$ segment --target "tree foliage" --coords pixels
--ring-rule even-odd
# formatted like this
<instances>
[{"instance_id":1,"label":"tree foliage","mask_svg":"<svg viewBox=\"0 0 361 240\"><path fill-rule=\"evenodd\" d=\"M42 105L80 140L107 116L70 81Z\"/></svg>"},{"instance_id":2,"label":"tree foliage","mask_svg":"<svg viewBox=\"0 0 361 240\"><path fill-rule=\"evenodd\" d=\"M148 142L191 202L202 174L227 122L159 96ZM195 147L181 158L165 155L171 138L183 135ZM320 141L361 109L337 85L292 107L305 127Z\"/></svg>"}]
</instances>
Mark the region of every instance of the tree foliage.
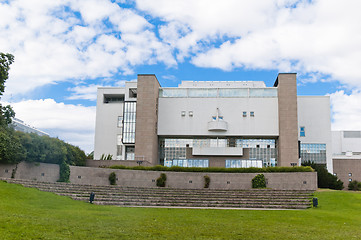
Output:
<instances>
[{"instance_id":1,"label":"tree foliage","mask_svg":"<svg viewBox=\"0 0 361 240\"><path fill-rule=\"evenodd\" d=\"M5 54L0 52L0 95L2 95L5 89L5 82L8 78L9 74L10 66L13 62L14 60L14 56L10 54Z\"/></svg>"},{"instance_id":2,"label":"tree foliage","mask_svg":"<svg viewBox=\"0 0 361 240\"><path fill-rule=\"evenodd\" d=\"M311 166L317 173L318 187L321 188L327 188L339 190L342 190L344 186L343 187L343 182L340 180L335 176L328 172L325 166L321 164L315 164L314 162L308 161L301 164L304 166Z\"/></svg>"},{"instance_id":3,"label":"tree foliage","mask_svg":"<svg viewBox=\"0 0 361 240\"><path fill-rule=\"evenodd\" d=\"M0 163L17 163L19 162L23 159L24 155L24 149L23 149L17 136L15 136L14 131L14 130L4 126L0 126Z\"/></svg>"},{"instance_id":4,"label":"tree foliage","mask_svg":"<svg viewBox=\"0 0 361 240\"><path fill-rule=\"evenodd\" d=\"M84 152L78 146L74 146L56 138L52 138L48 136L40 136L34 133L15 132L25 152L24 155L24 160L28 162L38 162L60 164L64 162L70 165L76 165L81 166L85 165L86 160L86 156Z\"/></svg>"},{"instance_id":5,"label":"tree foliage","mask_svg":"<svg viewBox=\"0 0 361 240\"><path fill-rule=\"evenodd\" d=\"M14 56L10 54L5 54L0 52L0 96L3 95L5 88L5 83L9 76L10 65L12 64L14 60ZM15 112L13 110L9 105L3 107L1 103L0 102L0 127L7 127L7 125L11 123L11 119L15 116Z\"/></svg>"}]
</instances>

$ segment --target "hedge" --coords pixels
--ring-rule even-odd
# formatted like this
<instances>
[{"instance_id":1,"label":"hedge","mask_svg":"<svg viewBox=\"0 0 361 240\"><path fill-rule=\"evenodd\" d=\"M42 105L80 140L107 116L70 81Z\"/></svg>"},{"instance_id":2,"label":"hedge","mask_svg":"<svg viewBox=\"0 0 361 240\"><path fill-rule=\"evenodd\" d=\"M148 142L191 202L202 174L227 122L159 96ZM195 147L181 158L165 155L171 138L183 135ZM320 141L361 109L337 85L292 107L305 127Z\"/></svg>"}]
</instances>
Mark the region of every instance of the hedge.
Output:
<instances>
[{"instance_id":1,"label":"hedge","mask_svg":"<svg viewBox=\"0 0 361 240\"><path fill-rule=\"evenodd\" d=\"M212 167L208 168L190 167L182 167L176 166L168 167L159 165L151 167L140 166L130 167L125 166L121 165L115 165L108 168L115 169L137 170L154 171L163 171L186 172L214 172L237 173L256 173L279 172L315 172L310 166L290 167L274 167L254 168L255 167L247 168L218 168Z\"/></svg>"}]
</instances>

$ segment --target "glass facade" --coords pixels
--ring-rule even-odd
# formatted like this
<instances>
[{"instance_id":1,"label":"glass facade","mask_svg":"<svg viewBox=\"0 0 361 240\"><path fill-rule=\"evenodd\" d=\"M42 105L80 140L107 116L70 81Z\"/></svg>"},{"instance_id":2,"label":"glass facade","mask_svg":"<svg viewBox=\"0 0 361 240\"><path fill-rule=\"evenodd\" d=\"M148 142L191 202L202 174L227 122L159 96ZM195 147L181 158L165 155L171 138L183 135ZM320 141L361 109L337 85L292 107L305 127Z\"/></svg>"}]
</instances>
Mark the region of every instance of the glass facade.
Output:
<instances>
[{"instance_id":1,"label":"glass facade","mask_svg":"<svg viewBox=\"0 0 361 240\"><path fill-rule=\"evenodd\" d=\"M261 168L263 167L263 163L262 160L226 160L226 168L247 168L252 167Z\"/></svg>"},{"instance_id":2,"label":"glass facade","mask_svg":"<svg viewBox=\"0 0 361 240\"><path fill-rule=\"evenodd\" d=\"M123 143L135 143L135 135L136 115L136 102L125 102L124 104L123 117L123 137L122 139Z\"/></svg>"},{"instance_id":3,"label":"glass facade","mask_svg":"<svg viewBox=\"0 0 361 240\"><path fill-rule=\"evenodd\" d=\"M170 167L172 166L189 167L209 167L209 160L207 159L181 159L177 160L168 160L164 162L164 166Z\"/></svg>"},{"instance_id":4,"label":"glass facade","mask_svg":"<svg viewBox=\"0 0 361 240\"><path fill-rule=\"evenodd\" d=\"M184 98L188 97L191 98L208 97L212 97L216 98L217 97L221 98L234 97L245 97L243 98L252 97L277 97L278 95L277 88L162 88L159 92L159 97L167 98L168 97L177 97Z\"/></svg>"},{"instance_id":5,"label":"glass facade","mask_svg":"<svg viewBox=\"0 0 361 240\"><path fill-rule=\"evenodd\" d=\"M326 144L321 144L305 143L301 143L300 148L301 152L300 154L301 158L301 162L310 161L311 161L317 164L326 164Z\"/></svg>"},{"instance_id":6,"label":"glass facade","mask_svg":"<svg viewBox=\"0 0 361 240\"><path fill-rule=\"evenodd\" d=\"M203 147L207 148L210 147L230 147L249 148L249 160L256 160L261 161L263 166L277 166L277 154L276 143L275 139L243 139L234 137L236 138L196 138L192 139L180 138L164 138L160 139L160 157L161 163L165 164L169 161L178 160L187 160L187 147L191 148L196 147L202 148Z\"/></svg>"}]
</instances>

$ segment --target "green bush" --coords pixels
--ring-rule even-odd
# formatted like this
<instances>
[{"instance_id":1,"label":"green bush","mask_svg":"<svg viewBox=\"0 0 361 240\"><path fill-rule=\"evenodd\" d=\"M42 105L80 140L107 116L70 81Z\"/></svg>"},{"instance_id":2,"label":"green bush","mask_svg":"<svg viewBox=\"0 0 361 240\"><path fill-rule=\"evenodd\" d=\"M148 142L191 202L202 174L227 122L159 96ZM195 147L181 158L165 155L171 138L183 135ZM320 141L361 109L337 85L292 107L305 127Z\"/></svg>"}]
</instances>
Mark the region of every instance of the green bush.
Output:
<instances>
[{"instance_id":1,"label":"green bush","mask_svg":"<svg viewBox=\"0 0 361 240\"><path fill-rule=\"evenodd\" d=\"M11 178L15 178L16 173L18 165L16 164L15 168L13 169L12 170Z\"/></svg>"},{"instance_id":2,"label":"green bush","mask_svg":"<svg viewBox=\"0 0 361 240\"><path fill-rule=\"evenodd\" d=\"M109 181L110 185L116 185L116 174L117 173L114 172L110 173L109 177Z\"/></svg>"},{"instance_id":3,"label":"green bush","mask_svg":"<svg viewBox=\"0 0 361 240\"><path fill-rule=\"evenodd\" d=\"M210 177L206 175L204 177L204 188L209 188L210 182Z\"/></svg>"},{"instance_id":4,"label":"green bush","mask_svg":"<svg viewBox=\"0 0 361 240\"><path fill-rule=\"evenodd\" d=\"M266 188L266 183L265 176L263 174L259 174L255 176L252 180L252 188Z\"/></svg>"},{"instance_id":5,"label":"green bush","mask_svg":"<svg viewBox=\"0 0 361 240\"><path fill-rule=\"evenodd\" d=\"M360 191L361 191L361 182L359 182L355 180L354 180L350 182L349 181L348 188L349 190Z\"/></svg>"},{"instance_id":6,"label":"green bush","mask_svg":"<svg viewBox=\"0 0 361 240\"><path fill-rule=\"evenodd\" d=\"M68 164L64 161L60 164L60 168L59 171L60 177L58 181L61 182L69 182L70 172L70 168Z\"/></svg>"},{"instance_id":7,"label":"green bush","mask_svg":"<svg viewBox=\"0 0 361 240\"><path fill-rule=\"evenodd\" d=\"M255 167L247 168L218 168L212 167L208 168L190 167L182 167L176 166L168 167L159 165L151 167L140 166L130 167L119 165L115 165L108 168L117 169L137 170L154 171L163 171L186 172L218 172L241 173L254 173L277 172L311 172L315 171L309 166L293 167L275 167L253 168Z\"/></svg>"},{"instance_id":8,"label":"green bush","mask_svg":"<svg viewBox=\"0 0 361 240\"><path fill-rule=\"evenodd\" d=\"M157 178L156 183L157 186L160 187L165 187L167 178L166 175L167 174L161 173L159 178Z\"/></svg>"},{"instance_id":9,"label":"green bush","mask_svg":"<svg viewBox=\"0 0 361 240\"><path fill-rule=\"evenodd\" d=\"M308 161L301 164L304 166L309 166L313 168L317 173L318 187L321 188L328 188L337 190L341 190L344 188L343 184L344 183L335 176L328 172L325 165L320 164L316 164L312 162Z\"/></svg>"}]
</instances>

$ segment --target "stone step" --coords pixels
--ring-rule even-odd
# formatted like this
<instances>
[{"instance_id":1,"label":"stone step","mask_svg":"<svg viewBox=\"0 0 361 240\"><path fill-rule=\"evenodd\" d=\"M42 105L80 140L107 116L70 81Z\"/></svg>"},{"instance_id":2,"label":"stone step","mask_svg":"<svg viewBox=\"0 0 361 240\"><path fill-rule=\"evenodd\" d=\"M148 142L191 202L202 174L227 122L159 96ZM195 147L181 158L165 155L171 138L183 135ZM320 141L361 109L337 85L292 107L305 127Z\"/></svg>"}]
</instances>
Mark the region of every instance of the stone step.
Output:
<instances>
[{"instance_id":1,"label":"stone step","mask_svg":"<svg viewBox=\"0 0 361 240\"><path fill-rule=\"evenodd\" d=\"M293 201L289 202L281 201L283 202L277 201L267 201L257 200L251 201L245 200L241 201L235 200L225 200L227 199L219 200L208 200L200 199L196 200L178 199L126 199L113 199L95 198L95 201L114 203L119 202L124 202L132 203L130 202L136 203L140 202L144 204L149 203L172 203L176 204L181 203L187 203L195 205L207 203L210 204L218 204L222 205L231 204L246 204L253 203L251 204L272 205L304 205L308 206L310 205L310 201L304 202ZM89 199L90 198L78 197L72 197L73 200L88 201Z\"/></svg>"},{"instance_id":2,"label":"stone step","mask_svg":"<svg viewBox=\"0 0 361 240\"><path fill-rule=\"evenodd\" d=\"M92 188L85 189L81 188L66 187L52 186L50 187L46 186L26 184L23 184L24 186L29 187L35 187L42 190L61 191L68 191L99 192L97 193L105 192L103 193L110 192L114 192L133 193L131 194L138 193L152 193L164 194L168 193L170 194L175 193L190 194L194 195L195 194L204 194L208 195L213 194L222 194L224 193L228 195L237 195L241 194L254 195L262 194L263 195L283 195L287 196L288 195L293 196L297 195L302 196L307 196L313 193L311 192L293 192L281 190L270 190L266 191L262 190L259 191L255 190L250 191L246 190L234 190L224 191L212 190L188 189L185 191L181 191L178 189L170 189L167 191L163 191L158 188L153 188L145 190L136 188L102 189Z\"/></svg>"},{"instance_id":3,"label":"stone step","mask_svg":"<svg viewBox=\"0 0 361 240\"><path fill-rule=\"evenodd\" d=\"M134 195L128 196L130 195L114 194L106 194L108 195L94 194L97 199L101 198L102 199L112 199L116 198L127 199L135 199L133 198L142 199L186 199L190 200L195 199L195 200L200 199L208 200L210 199L221 200L225 199L230 200L251 200L274 201L274 200L281 201L293 201L308 202L310 201L310 197L306 198L300 198L292 197L294 198L288 197L290 198L269 197L261 196L257 197L241 196L237 197L231 196L225 196L223 195L211 197L207 196L202 197L196 196L191 196L171 195L173 196L166 195L160 196L156 196L146 195L148 196L140 195ZM74 192L75 193L57 193L58 195L74 197L81 197L88 198L90 195L90 193L86 194L82 193L78 193Z\"/></svg>"},{"instance_id":4,"label":"stone step","mask_svg":"<svg viewBox=\"0 0 361 240\"><path fill-rule=\"evenodd\" d=\"M12 183L22 184L23 186L36 188L43 191L53 192L59 195L71 197L72 199L87 202L89 201L89 196L91 192L95 192L95 204L104 205L131 206L145 206L154 207L161 206L165 207L169 206L180 207L239 208L268 208L291 209L304 209L311 206L312 191L301 191L283 190L261 189L238 190L226 189L221 190L213 189L191 189L153 188L139 188L129 187L80 185L69 183L56 183L38 182L30 180L6 179L5 180Z\"/></svg>"},{"instance_id":5,"label":"stone step","mask_svg":"<svg viewBox=\"0 0 361 240\"><path fill-rule=\"evenodd\" d=\"M185 195L208 195L217 194L238 195L268 195L273 196L277 195L282 196L308 196L312 194L308 193L287 193L280 191L270 191L266 192L262 191L232 191L228 192L218 191L198 191L198 189L186 191L188 192L178 191L176 188L171 191L164 192L162 191L158 191L158 189L152 189L152 191L143 191L136 189L109 189L105 190L93 189L83 189L60 187L62 188L56 187L50 187L36 186L24 184L24 186L29 187L34 187L39 189L44 190L63 192L90 192L105 193L103 194L117 192L127 194L140 194L138 193L147 194L179 194L181 193Z\"/></svg>"},{"instance_id":6,"label":"stone step","mask_svg":"<svg viewBox=\"0 0 361 240\"><path fill-rule=\"evenodd\" d=\"M121 189L123 190L128 189L144 191L145 190L152 191L155 189L159 189L159 191L176 191L174 190L181 191L206 191L210 192L215 190L213 189L184 189L162 188L138 188L126 187L110 186L112 185L106 186L81 185L68 183L59 183L61 182L54 183L42 182L38 182L31 180L26 180L10 179L9 181L16 183L22 183L29 186L49 186L54 185L52 186L71 188L71 187L75 188L84 189L106 189L104 190L113 189ZM226 189L223 190L219 189L221 190L216 190L214 191L221 192L243 192L247 191L248 192L255 192L253 191L262 192L275 192L296 193L313 193L313 191L301 190L280 190L264 189L260 189L238 190L234 190L230 189L226 190Z\"/></svg>"}]
</instances>

